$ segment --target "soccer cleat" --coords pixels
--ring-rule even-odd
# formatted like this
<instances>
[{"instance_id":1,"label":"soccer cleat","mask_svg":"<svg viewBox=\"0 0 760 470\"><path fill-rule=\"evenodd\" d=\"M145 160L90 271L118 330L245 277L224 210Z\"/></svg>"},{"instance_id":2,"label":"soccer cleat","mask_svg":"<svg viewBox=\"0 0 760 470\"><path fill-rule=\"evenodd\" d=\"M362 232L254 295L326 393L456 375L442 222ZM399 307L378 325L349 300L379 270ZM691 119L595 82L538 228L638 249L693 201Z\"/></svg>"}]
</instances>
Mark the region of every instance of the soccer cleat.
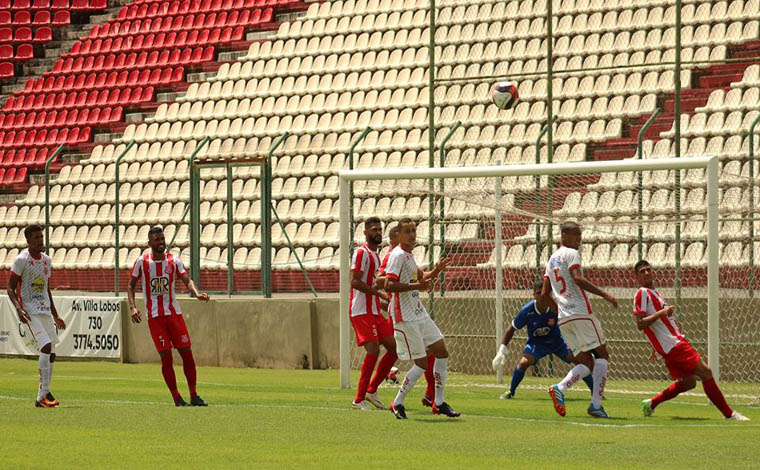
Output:
<instances>
[{"instance_id":1,"label":"soccer cleat","mask_svg":"<svg viewBox=\"0 0 760 470\"><path fill-rule=\"evenodd\" d=\"M499 396L500 399L504 400L508 399L512 399L514 396L511 392L507 391Z\"/></svg>"},{"instance_id":2,"label":"soccer cleat","mask_svg":"<svg viewBox=\"0 0 760 470\"><path fill-rule=\"evenodd\" d=\"M45 398L50 402L57 407L58 406L60 405L60 402L56 399L54 397L52 394L53 393L48 392Z\"/></svg>"},{"instance_id":3,"label":"soccer cleat","mask_svg":"<svg viewBox=\"0 0 760 470\"><path fill-rule=\"evenodd\" d=\"M386 407L385 405L380 399L376 392L374 393L366 393L365 397L367 402L368 401L377 408L380 409L385 409Z\"/></svg>"},{"instance_id":4,"label":"soccer cleat","mask_svg":"<svg viewBox=\"0 0 760 470\"><path fill-rule=\"evenodd\" d=\"M41 399L35 401L35 407L42 408L57 408L59 404L49 401L46 396Z\"/></svg>"},{"instance_id":5,"label":"soccer cleat","mask_svg":"<svg viewBox=\"0 0 760 470\"><path fill-rule=\"evenodd\" d=\"M439 406L433 403L432 410L433 414L439 415L444 415L448 417L453 418L459 417L462 413L453 410L446 402L442 402Z\"/></svg>"},{"instance_id":6,"label":"soccer cleat","mask_svg":"<svg viewBox=\"0 0 760 470\"><path fill-rule=\"evenodd\" d=\"M563 417L566 415L566 410L564 398L564 394L560 390L556 384L549 387L548 392L553 402L554 408L559 415Z\"/></svg>"},{"instance_id":7,"label":"soccer cleat","mask_svg":"<svg viewBox=\"0 0 760 470\"><path fill-rule=\"evenodd\" d=\"M187 403L184 399L180 397L179 399L175 401L175 406L178 407L184 407L191 406L191 405Z\"/></svg>"},{"instance_id":8,"label":"soccer cleat","mask_svg":"<svg viewBox=\"0 0 760 470\"><path fill-rule=\"evenodd\" d=\"M425 407L432 407L434 402L433 403L433 398L427 395L425 395L421 400L422 405Z\"/></svg>"},{"instance_id":9,"label":"soccer cleat","mask_svg":"<svg viewBox=\"0 0 760 470\"><path fill-rule=\"evenodd\" d=\"M731 416L724 419L728 420L745 421L750 421L750 419L737 411L734 410Z\"/></svg>"},{"instance_id":10,"label":"soccer cleat","mask_svg":"<svg viewBox=\"0 0 760 470\"><path fill-rule=\"evenodd\" d=\"M365 411L370 411L371 409L369 405L366 400L364 400L358 403L354 401L352 403L352 409L355 409Z\"/></svg>"},{"instance_id":11,"label":"soccer cleat","mask_svg":"<svg viewBox=\"0 0 760 470\"><path fill-rule=\"evenodd\" d=\"M190 405L193 406L197 406L204 407L208 406L208 405L200 396L196 395L191 400Z\"/></svg>"},{"instance_id":12,"label":"soccer cleat","mask_svg":"<svg viewBox=\"0 0 760 470\"><path fill-rule=\"evenodd\" d=\"M598 409L593 408L591 404L587 410L587 413L591 416L597 418L604 418L609 419L610 417L606 412L603 407L600 406Z\"/></svg>"},{"instance_id":13,"label":"soccer cleat","mask_svg":"<svg viewBox=\"0 0 760 470\"><path fill-rule=\"evenodd\" d=\"M650 399L646 399L642 401L642 413L644 417L647 417L652 416L653 412L654 414L654 410L651 406L652 400Z\"/></svg>"},{"instance_id":14,"label":"soccer cleat","mask_svg":"<svg viewBox=\"0 0 760 470\"><path fill-rule=\"evenodd\" d=\"M392 401L389 406L389 410L395 415L396 419L403 420L408 419L405 412L405 407L402 405L396 405Z\"/></svg>"}]
</instances>

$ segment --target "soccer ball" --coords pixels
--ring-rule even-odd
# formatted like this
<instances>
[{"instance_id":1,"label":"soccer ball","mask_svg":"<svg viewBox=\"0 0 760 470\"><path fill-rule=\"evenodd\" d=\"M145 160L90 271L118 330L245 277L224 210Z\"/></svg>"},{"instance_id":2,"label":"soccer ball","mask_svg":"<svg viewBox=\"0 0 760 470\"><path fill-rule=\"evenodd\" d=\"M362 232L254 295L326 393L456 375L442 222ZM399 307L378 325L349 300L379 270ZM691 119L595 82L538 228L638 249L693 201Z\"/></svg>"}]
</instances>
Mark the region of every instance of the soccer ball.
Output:
<instances>
[{"instance_id":1,"label":"soccer ball","mask_svg":"<svg viewBox=\"0 0 760 470\"><path fill-rule=\"evenodd\" d=\"M392 367L388 375L385 380L389 382L394 384L398 384L398 380L399 370L396 366Z\"/></svg>"},{"instance_id":2,"label":"soccer ball","mask_svg":"<svg viewBox=\"0 0 760 470\"><path fill-rule=\"evenodd\" d=\"M491 89L491 95L494 105L503 110L512 108L518 100L519 95L516 83L509 81L502 81L504 82L499 82L493 85Z\"/></svg>"}]
</instances>

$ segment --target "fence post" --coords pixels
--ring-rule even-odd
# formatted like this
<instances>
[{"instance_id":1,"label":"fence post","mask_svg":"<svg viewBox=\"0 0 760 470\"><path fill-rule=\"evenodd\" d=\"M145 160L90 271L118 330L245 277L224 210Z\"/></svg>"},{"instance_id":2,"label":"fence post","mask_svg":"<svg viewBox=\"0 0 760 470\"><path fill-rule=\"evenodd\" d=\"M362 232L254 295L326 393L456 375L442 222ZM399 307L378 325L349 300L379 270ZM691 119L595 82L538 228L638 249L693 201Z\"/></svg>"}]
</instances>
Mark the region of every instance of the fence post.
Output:
<instances>
[{"instance_id":1,"label":"fence post","mask_svg":"<svg viewBox=\"0 0 760 470\"><path fill-rule=\"evenodd\" d=\"M211 141L211 138L207 136L201 141L188 158L189 164L190 194L190 253L190 276L196 285L200 287L200 206L199 170L195 166L194 162L197 155L203 147Z\"/></svg>"},{"instance_id":2,"label":"fence post","mask_svg":"<svg viewBox=\"0 0 760 470\"><path fill-rule=\"evenodd\" d=\"M639 170L637 187L638 195L638 216L639 220L638 227L638 259L639 261L643 259L643 226L641 222L643 217L643 173ZM658 107L640 130L637 137L637 158L642 161L643 157L643 137L646 131L655 120L657 116L661 113L661 109Z\"/></svg>"},{"instance_id":3,"label":"fence post","mask_svg":"<svg viewBox=\"0 0 760 470\"><path fill-rule=\"evenodd\" d=\"M49 202L50 184L50 179L49 168L53 160L57 158L64 148L64 144L61 144L51 156L47 159L45 166L45 251L49 256L50 252L50 241L49 230L50 224L49 215L50 200Z\"/></svg>"},{"instance_id":4,"label":"fence post","mask_svg":"<svg viewBox=\"0 0 760 470\"><path fill-rule=\"evenodd\" d=\"M274 153L290 134L286 131L273 143L268 152L268 157L262 168L261 183L261 205L262 249L261 260L262 290L266 298L270 298L272 294L272 264L271 253L272 249L271 240L271 211L270 206L272 202L271 186L272 176L272 168L271 163Z\"/></svg>"},{"instance_id":5,"label":"fence post","mask_svg":"<svg viewBox=\"0 0 760 470\"><path fill-rule=\"evenodd\" d=\"M443 196L445 188L445 183L443 178L439 178L439 191L441 195L440 212L440 218L441 222L440 227L440 241L442 249L443 250L445 239L445 227L443 223L445 215L445 199ZM440 145L439 161L439 165L441 168L445 167L446 146L448 142L453 136L456 131L462 125L461 121L457 121L445 136ZM445 271L440 273L440 293L442 297L445 293ZM431 310L433 310L432 295L430 304ZM432 226L430 230L432 231Z\"/></svg>"},{"instance_id":6,"label":"fence post","mask_svg":"<svg viewBox=\"0 0 760 470\"><path fill-rule=\"evenodd\" d=\"M350 253L352 251L354 239L354 219L353 215L354 211L354 185L353 181L350 181L349 186L349 205L350 209L349 224L351 228L351 238L348 249ZM356 147L363 141L367 134L371 131L371 127L366 127L364 130L351 144L349 152L349 170L354 170L354 152Z\"/></svg>"},{"instance_id":7,"label":"fence post","mask_svg":"<svg viewBox=\"0 0 760 470\"><path fill-rule=\"evenodd\" d=\"M754 163L755 159L754 152L754 147L755 129L760 119L760 114L753 121L749 130L749 216L749 296L753 298L754 294L755 275L754 270L755 269L754 262L754 218L755 214L754 199L754 192L755 186L754 177Z\"/></svg>"}]
</instances>

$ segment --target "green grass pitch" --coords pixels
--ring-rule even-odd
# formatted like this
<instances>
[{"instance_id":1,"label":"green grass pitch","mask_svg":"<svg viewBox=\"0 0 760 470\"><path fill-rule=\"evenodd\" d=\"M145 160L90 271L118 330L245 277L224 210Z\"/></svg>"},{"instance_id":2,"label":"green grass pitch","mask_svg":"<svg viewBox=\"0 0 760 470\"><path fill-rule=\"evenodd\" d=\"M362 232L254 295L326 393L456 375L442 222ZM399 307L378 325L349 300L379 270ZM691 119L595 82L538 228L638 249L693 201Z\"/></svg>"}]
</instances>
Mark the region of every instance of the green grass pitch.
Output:
<instances>
[{"instance_id":1,"label":"green grass pitch","mask_svg":"<svg viewBox=\"0 0 760 470\"><path fill-rule=\"evenodd\" d=\"M728 422L701 396L680 397L659 407L652 418L642 418L639 403L649 395L615 393L616 383L611 381L604 406L614 419L600 420L587 417L588 391L583 384L568 395L568 417L557 416L544 389L551 379L528 377L514 400L498 400L503 388L492 386L493 378L451 374L447 400L464 415L456 421L434 415L418 401L425 387L423 378L407 399L409 421L398 421L387 411L362 412L349 409L354 392L338 388L338 371L232 369L203 367L198 370L199 394L211 404L208 408L173 408L157 364L134 365L99 362L57 362L52 390L63 405L58 409L36 409L33 404L37 380L36 360L0 359L1 469L53 468L58 469L127 469L332 468L373 468L426 469L455 468L516 469L633 469L758 468L757 439L760 434L760 408L738 407L752 422ZM381 398L387 402L396 394L394 386L380 388ZM187 397L181 366L175 364L181 392ZM647 384L652 391L667 386L667 382Z\"/></svg>"}]
</instances>

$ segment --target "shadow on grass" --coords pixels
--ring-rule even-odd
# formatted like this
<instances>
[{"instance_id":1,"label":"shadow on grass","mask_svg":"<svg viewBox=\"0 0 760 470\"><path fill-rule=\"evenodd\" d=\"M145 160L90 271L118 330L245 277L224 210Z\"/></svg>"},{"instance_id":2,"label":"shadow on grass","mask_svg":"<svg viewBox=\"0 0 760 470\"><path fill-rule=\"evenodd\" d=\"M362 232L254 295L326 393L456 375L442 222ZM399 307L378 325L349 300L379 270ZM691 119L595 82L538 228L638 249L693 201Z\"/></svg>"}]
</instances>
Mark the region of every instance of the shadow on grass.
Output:
<instances>
[{"instance_id":1,"label":"shadow on grass","mask_svg":"<svg viewBox=\"0 0 760 470\"><path fill-rule=\"evenodd\" d=\"M682 421L696 421L694 422L703 421L711 421L711 419L710 418L702 417L692 417L678 416L674 416L670 418L672 419L670 420Z\"/></svg>"}]
</instances>

